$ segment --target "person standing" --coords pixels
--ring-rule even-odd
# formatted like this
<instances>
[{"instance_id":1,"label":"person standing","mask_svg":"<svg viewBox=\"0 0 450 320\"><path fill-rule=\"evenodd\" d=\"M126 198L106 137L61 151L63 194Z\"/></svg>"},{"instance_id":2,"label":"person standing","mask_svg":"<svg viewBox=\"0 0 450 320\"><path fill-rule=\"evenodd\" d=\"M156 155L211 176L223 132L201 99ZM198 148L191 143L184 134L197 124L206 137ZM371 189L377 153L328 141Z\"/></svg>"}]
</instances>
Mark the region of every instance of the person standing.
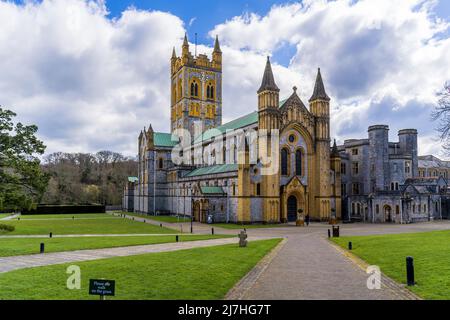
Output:
<instances>
[{"instance_id":1,"label":"person standing","mask_svg":"<svg viewBox=\"0 0 450 320\"><path fill-rule=\"evenodd\" d=\"M308 213L305 218L306 225L309 226L310 221L310 217Z\"/></svg>"}]
</instances>

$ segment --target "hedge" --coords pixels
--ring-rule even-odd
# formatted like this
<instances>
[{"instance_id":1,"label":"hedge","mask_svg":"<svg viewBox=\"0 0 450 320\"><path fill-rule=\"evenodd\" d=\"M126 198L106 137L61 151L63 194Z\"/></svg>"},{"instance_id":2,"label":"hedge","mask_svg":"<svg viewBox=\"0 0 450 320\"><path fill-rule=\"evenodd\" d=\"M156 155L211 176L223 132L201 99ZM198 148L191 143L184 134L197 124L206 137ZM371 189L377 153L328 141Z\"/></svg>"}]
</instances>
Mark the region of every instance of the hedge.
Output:
<instances>
[{"instance_id":1,"label":"hedge","mask_svg":"<svg viewBox=\"0 0 450 320\"><path fill-rule=\"evenodd\" d=\"M36 209L22 211L21 215L30 215L51 214L77 214L100 213L105 213L106 211L104 205L38 205Z\"/></svg>"}]
</instances>

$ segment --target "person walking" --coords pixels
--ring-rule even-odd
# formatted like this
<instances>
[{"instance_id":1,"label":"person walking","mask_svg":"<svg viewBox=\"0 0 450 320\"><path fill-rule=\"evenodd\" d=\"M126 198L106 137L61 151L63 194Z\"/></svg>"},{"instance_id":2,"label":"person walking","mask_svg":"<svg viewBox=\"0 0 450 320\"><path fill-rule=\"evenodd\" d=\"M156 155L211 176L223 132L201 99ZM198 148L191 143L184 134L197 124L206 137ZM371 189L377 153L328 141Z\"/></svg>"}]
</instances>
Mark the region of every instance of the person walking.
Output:
<instances>
[{"instance_id":1,"label":"person walking","mask_svg":"<svg viewBox=\"0 0 450 320\"><path fill-rule=\"evenodd\" d=\"M308 213L305 218L306 225L309 226L310 221L310 217Z\"/></svg>"}]
</instances>

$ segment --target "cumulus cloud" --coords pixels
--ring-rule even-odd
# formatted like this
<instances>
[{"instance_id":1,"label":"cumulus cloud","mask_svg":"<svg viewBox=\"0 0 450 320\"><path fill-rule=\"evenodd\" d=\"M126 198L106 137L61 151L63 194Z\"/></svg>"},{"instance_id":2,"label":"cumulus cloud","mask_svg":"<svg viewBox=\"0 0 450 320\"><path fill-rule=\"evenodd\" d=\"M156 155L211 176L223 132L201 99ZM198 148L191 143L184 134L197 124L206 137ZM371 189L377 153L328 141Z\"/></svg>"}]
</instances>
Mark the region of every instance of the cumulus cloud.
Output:
<instances>
[{"instance_id":1,"label":"cumulus cloud","mask_svg":"<svg viewBox=\"0 0 450 320\"><path fill-rule=\"evenodd\" d=\"M301 81L300 88L307 90L312 87L316 67L321 65L327 90L332 98L333 113L332 120L333 134L341 140L348 137L365 137L367 126L379 122L390 124L392 128L417 127L422 137L430 138L435 134L429 120L429 114L435 101L435 94L450 77L450 39L443 34L449 27L449 23L434 16L433 9L437 1L415 0L363 0L359 1L339 0L330 2L309 0L298 3L274 6L266 16L247 13L215 26L210 35L220 34L223 42L235 50L268 53L275 51L287 43L297 49L286 69L299 73ZM421 152L439 152L439 143L433 143L433 150L421 143Z\"/></svg>"},{"instance_id":2,"label":"cumulus cloud","mask_svg":"<svg viewBox=\"0 0 450 320\"><path fill-rule=\"evenodd\" d=\"M17 112L21 121L35 123L40 127L39 135L48 144L48 151L95 151L101 149L111 149L131 155L136 153L137 136L140 129L152 122L155 129L164 130L169 115L168 102L170 84L168 75L169 61L172 46L180 41L184 34L183 22L177 17L167 13L142 11L131 8L123 12L120 18L113 20L107 19L107 11L103 1L47 0L41 3L31 2L21 5L0 1L0 104Z\"/></svg>"},{"instance_id":3,"label":"cumulus cloud","mask_svg":"<svg viewBox=\"0 0 450 320\"><path fill-rule=\"evenodd\" d=\"M344 139L367 137L367 126L377 123L390 124L392 140L396 138L396 129L415 127L420 131L420 153L438 153L440 146L429 120L435 93L450 76L450 39L444 34L449 27L448 21L440 20L432 13L436 0L339 0L333 1L305 0L300 3L273 6L265 16L247 13L219 24L210 30L211 44L199 45L198 52L211 54L213 37L219 34L223 53L223 114L225 122L257 108L256 91L260 84L266 56L290 48L295 48L288 65L282 65L273 60L274 74L283 98L291 94L293 85L297 86L305 105L312 92L317 66L321 68L327 90L332 99L332 133L341 143ZM92 151L110 149L132 155L136 153L137 136L142 128L151 123L155 130L168 131L170 98L169 60L174 44L179 54L185 26L179 18L171 14L157 11L141 11L131 7L115 19L108 18L105 1L59 0L45 0L40 3L28 2L23 6L0 0L0 104L15 110L23 121L39 124L41 136L49 147L48 151Z\"/></svg>"}]
</instances>

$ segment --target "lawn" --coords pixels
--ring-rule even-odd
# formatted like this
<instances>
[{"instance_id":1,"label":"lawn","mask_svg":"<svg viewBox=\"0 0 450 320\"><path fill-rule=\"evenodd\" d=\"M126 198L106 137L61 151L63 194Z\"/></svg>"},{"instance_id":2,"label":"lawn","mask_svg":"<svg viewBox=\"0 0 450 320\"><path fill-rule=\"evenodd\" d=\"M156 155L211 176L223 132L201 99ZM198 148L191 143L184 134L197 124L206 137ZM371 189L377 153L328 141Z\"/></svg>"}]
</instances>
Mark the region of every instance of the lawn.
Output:
<instances>
[{"instance_id":1,"label":"lawn","mask_svg":"<svg viewBox=\"0 0 450 320\"><path fill-rule=\"evenodd\" d=\"M395 280L406 285L406 264L405 260L407 256L412 256L414 259L416 285L408 288L420 296L426 299L450 299L450 231L435 231L410 234L363 236L333 238L333 241L346 249L349 241L352 241L353 247L353 253L372 265L378 265L383 273Z\"/></svg>"},{"instance_id":2,"label":"lawn","mask_svg":"<svg viewBox=\"0 0 450 320\"><path fill-rule=\"evenodd\" d=\"M92 299L99 300L97 296L88 296L88 279L101 278L116 280L116 295L113 299L171 299L175 300L184 299L222 299L231 287L236 283L265 255L282 239L267 240L250 242L247 248L239 248L237 244L214 247L193 249L171 252L149 254L59 265L26 269L0 274L0 299ZM70 290L66 288L66 282L69 276L66 272L67 267L72 264L77 264L81 269L81 290Z\"/></svg>"},{"instance_id":3,"label":"lawn","mask_svg":"<svg viewBox=\"0 0 450 320\"><path fill-rule=\"evenodd\" d=\"M189 222L192 220L188 217L184 217L180 216L181 217L173 216L166 216L162 215L158 216L133 213L124 212L124 214L131 216L134 216L148 219L160 222L175 223Z\"/></svg>"},{"instance_id":4,"label":"lawn","mask_svg":"<svg viewBox=\"0 0 450 320\"><path fill-rule=\"evenodd\" d=\"M18 238L0 239L0 257L20 255L33 254L39 253L40 243L45 243L45 252L56 252L89 249L107 248L127 246L153 244L167 243L176 241L175 236L168 236L135 236L113 237L88 237L54 238ZM231 236L211 235L180 235L178 241L186 241L203 240L221 238Z\"/></svg>"},{"instance_id":5,"label":"lawn","mask_svg":"<svg viewBox=\"0 0 450 320\"><path fill-rule=\"evenodd\" d=\"M92 214L62 214L40 215L22 215L20 216L20 220L28 220L33 219L31 220L42 219L73 219L71 218L78 219L91 219L95 218L97 219L106 218L110 218L113 216L103 213L96 213Z\"/></svg>"},{"instance_id":6,"label":"lawn","mask_svg":"<svg viewBox=\"0 0 450 320\"><path fill-rule=\"evenodd\" d=\"M2 235L45 235L51 232L54 234L95 234L134 234L138 233L143 234L157 234L178 233L176 231L166 228L122 218L110 216L107 218L77 219L58 219L48 220L42 219L32 220L26 219L6 221L2 223L15 226L15 231L6 233Z\"/></svg>"},{"instance_id":7,"label":"lawn","mask_svg":"<svg viewBox=\"0 0 450 320\"><path fill-rule=\"evenodd\" d=\"M213 226L222 228L227 229L242 229L247 228L245 229L265 228L287 227L290 225L286 224L248 224L242 225L244 224L226 223L217 223L212 225Z\"/></svg>"}]
</instances>

